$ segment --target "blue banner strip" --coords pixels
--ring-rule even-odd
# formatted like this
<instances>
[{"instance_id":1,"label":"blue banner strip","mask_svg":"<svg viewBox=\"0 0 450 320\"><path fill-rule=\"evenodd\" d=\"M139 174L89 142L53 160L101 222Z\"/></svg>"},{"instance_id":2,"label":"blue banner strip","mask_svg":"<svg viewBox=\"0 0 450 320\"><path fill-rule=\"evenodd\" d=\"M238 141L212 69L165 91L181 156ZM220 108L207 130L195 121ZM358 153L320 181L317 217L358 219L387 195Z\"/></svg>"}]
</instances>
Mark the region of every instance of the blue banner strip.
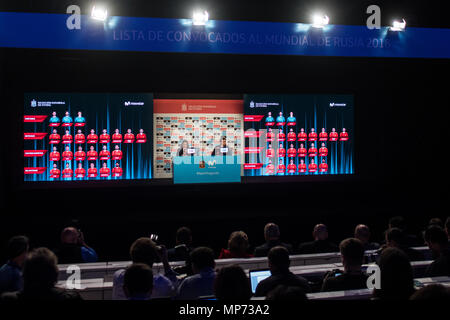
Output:
<instances>
[{"instance_id":1,"label":"blue banner strip","mask_svg":"<svg viewBox=\"0 0 450 320\"><path fill-rule=\"evenodd\" d=\"M0 12L0 47L19 48L86 50L105 50L162 52L288 55L368 57L423 58L450 58L450 29L424 28L407 28L402 32L391 32L388 27L371 30L364 26L329 25L322 29L312 28L310 24L238 21L209 20L205 26L193 26L190 19L171 19L124 17L116 16L109 17L105 22L96 21L85 15L80 15L80 29L68 29L67 20L72 21L69 14L18 13L12 12Z\"/></svg>"}]
</instances>

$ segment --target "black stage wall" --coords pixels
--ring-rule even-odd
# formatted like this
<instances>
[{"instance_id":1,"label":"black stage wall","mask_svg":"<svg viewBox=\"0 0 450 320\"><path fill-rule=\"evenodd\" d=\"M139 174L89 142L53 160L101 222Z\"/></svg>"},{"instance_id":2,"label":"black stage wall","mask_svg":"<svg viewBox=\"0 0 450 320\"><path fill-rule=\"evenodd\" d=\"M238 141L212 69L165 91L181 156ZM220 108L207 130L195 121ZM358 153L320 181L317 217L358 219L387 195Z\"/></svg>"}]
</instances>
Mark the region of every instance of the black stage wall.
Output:
<instances>
[{"instance_id":1,"label":"black stage wall","mask_svg":"<svg viewBox=\"0 0 450 320\"><path fill-rule=\"evenodd\" d=\"M0 241L4 243L12 234L25 233L31 237L34 246L53 246L58 242L60 229L68 219L79 218L89 244L97 249L101 259L126 259L129 245L136 237L157 233L169 245L173 245L175 229L184 224L192 227L196 245L208 244L218 251L224 245L231 231L242 230L248 232L252 246L263 241L262 228L267 221L279 222L286 240L296 243L310 239L312 227L320 221L330 225L330 237L336 241L351 235L356 223L367 223L374 229L375 237L379 240L390 216L400 214L408 218L411 231L418 232L430 217L446 218L448 203L448 175L446 149L448 134L448 120L445 116L448 106L448 82L444 81L450 72L449 60L271 56L141 53L5 49L1 51L0 78L2 97L3 144L1 158L2 197ZM32 91L65 92L132 92L220 94L261 93L349 93L355 96L355 152L356 176L325 181L300 181L289 183L233 184L186 186L160 186L130 183L115 187L83 188L78 187L26 189L22 184L22 135L23 93ZM245 202L250 198L260 200L250 202Z\"/></svg>"}]
</instances>

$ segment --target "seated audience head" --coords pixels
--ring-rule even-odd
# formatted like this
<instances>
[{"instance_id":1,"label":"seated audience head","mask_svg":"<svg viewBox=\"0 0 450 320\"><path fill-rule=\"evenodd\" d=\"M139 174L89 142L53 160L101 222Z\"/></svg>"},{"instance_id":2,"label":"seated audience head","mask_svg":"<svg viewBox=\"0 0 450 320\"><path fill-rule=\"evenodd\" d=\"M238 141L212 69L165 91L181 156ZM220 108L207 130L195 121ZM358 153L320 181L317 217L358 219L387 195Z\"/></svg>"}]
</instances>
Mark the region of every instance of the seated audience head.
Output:
<instances>
[{"instance_id":1,"label":"seated audience head","mask_svg":"<svg viewBox=\"0 0 450 320\"><path fill-rule=\"evenodd\" d=\"M192 234L191 230L187 227L181 227L177 230L176 237L176 244L179 245L183 244L187 246L190 246L192 242Z\"/></svg>"},{"instance_id":2,"label":"seated audience head","mask_svg":"<svg viewBox=\"0 0 450 320\"><path fill-rule=\"evenodd\" d=\"M410 300L415 300L436 301L450 301L450 288L445 286L441 284L431 284L424 287L423 287L414 293L410 298Z\"/></svg>"},{"instance_id":3,"label":"seated audience head","mask_svg":"<svg viewBox=\"0 0 450 320\"><path fill-rule=\"evenodd\" d=\"M402 230L398 228L394 227L387 230L386 229L385 235L386 245L389 247L396 247L398 248L403 245L404 241L404 234Z\"/></svg>"},{"instance_id":4,"label":"seated audience head","mask_svg":"<svg viewBox=\"0 0 450 320\"><path fill-rule=\"evenodd\" d=\"M140 263L134 263L127 268L124 275L123 289L126 296L129 300L149 300L152 293L153 285L153 273L151 269L148 264Z\"/></svg>"},{"instance_id":5,"label":"seated audience head","mask_svg":"<svg viewBox=\"0 0 450 320\"><path fill-rule=\"evenodd\" d=\"M398 228L403 231L407 230L406 229L406 224L405 219L401 216L394 216L396 217L392 217L389 221L388 226L389 229L394 228Z\"/></svg>"},{"instance_id":6,"label":"seated audience head","mask_svg":"<svg viewBox=\"0 0 450 320\"><path fill-rule=\"evenodd\" d=\"M214 268L215 266L214 254L213 250L207 247L198 247L191 252L190 255L192 267L194 273L199 273L203 270L210 268Z\"/></svg>"},{"instance_id":7,"label":"seated audience head","mask_svg":"<svg viewBox=\"0 0 450 320\"><path fill-rule=\"evenodd\" d=\"M252 295L250 284L246 274L244 270L238 265L233 265L229 266L226 266L220 269L217 274L215 279L214 290L215 295L218 300L249 300Z\"/></svg>"},{"instance_id":8,"label":"seated audience head","mask_svg":"<svg viewBox=\"0 0 450 320\"><path fill-rule=\"evenodd\" d=\"M27 237L23 236L13 236L8 242L6 250L6 256L8 260L15 263L16 264L20 267L22 267L28 253L29 247L29 240Z\"/></svg>"},{"instance_id":9,"label":"seated audience head","mask_svg":"<svg viewBox=\"0 0 450 320\"><path fill-rule=\"evenodd\" d=\"M268 254L268 262L269 268L272 274L276 272L287 272L289 271L290 261L289 253L287 249L285 247L281 246L278 246L271 248Z\"/></svg>"},{"instance_id":10,"label":"seated audience head","mask_svg":"<svg viewBox=\"0 0 450 320\"><path fill-rule=\"evenodd\" d=\"M444 225L441 219L439 218L432 218L431 220L430 218L428 225L429 227L434 225L438 226L442 228L444 228Z\"/></svg>"},{"instance_id":11,"label":"seated audience head","mask_svg":"<svg viewBox=\"0 0 450 320\"><path fill-rule=\"evenodd\" d=\"M158 260L157 248L154 242L150 238L146 237L142 237L134 241L130 248L130 256L133 263L142 263L147 264L151 269L154 262Z\"/></svg>"},{"instance_id":12,"label":"seated audience head","mask_svg":"<svg viewBox=\"0 0 450 320\"><path fill-rule=\"evenodd\" d=\"M55 286L58 276L57 258L55 254L47 248L42 247L33 250L29 253L25 261L23 269L23 277L24 291L33 292L50 290Z\"/></svg>"},{"instance_id":13,"label":"seated audience head","mask_svg":"<svg viewBox=\"0 0 450 320\"><path fill-rule=\"evenodd\" d=\"M61 242L64 244L78 244L80 235L78 231L78 230L73 227L65 227L61 233Z\"/></svg>"},{"instance_id":14,"label":"seated audience head","mask_svg":"<svg viewBox=\"0 0 450 320\"><path fill-rule=\"evenodd\" d=\"M342 262L345 270L356 270L360 271L363 263L364 255L364 247L361 241L355 238L349 238L342 241L339 246L341 255Z\"/></svg>"},{"instance_id":15,"label":"seated audience head","mask_svg":"<svg viewBox=\"0 0 450 320\"><path fill-rule=\"evenodd\" d=\"M375 296L381 299L392 300L403 300L408 299L414 292L414 288L413 271L407 255L400 249L391 247L382 251L379 261L381 288L375 291Z\"/></svg>"},{"instance_id":16,"label":"seated audience head","mask_svg":"<svg viewBox=\"0 0 450 320\"><path fill-rule=\"evenodd\" d=\"M314 227L313 232L313 236L315 240L327 240L328 238L328 233L327 226L323 224L318 224Z\"/></svg>"},{"instance_id":17,"label":"seated audience head","mask_svg":"<svg viewBox=\"0 0 450 320\"><path fill-rule=\"evenodd\" d=\"M249 245L248 237L246 233L242 231L234 231L230 236L228 243L228 248L230 252L238 255L244 254L247 252Z\"/></svg>"},{"instance_id":18,"label":"seated audience head","mask_svg":"<svg viewBox=\"0 0 450 320\"><path fill-rule=\"evenodd\" d=\"M278 286L269 292L266 296L266 300L291 301L307 301L307 297L305 291L301 287L295 286L278 285Z\"/></svg>"},{"instance_id":19,"label":"seated audience head","mask_svg":"<svg viewBox=\"0 0 450 320\"><path fill-rule=\"evenodd\" d=\"M266 241L274 241L279 240L280 236L280 231L278 225L277 225L274 223L267 223L264 228L264 236Z\"/></svg>"},{"instance_id":20,"label":"seated audience head","mask_svg":"<svg viewBox=\"0 0 450 320\"><path fill-rule=\"evenodd\" d=\"M447 235L444 230L440 227L436 225L435 225L428 227L424 234L424 239L426 243L432 252L433 255L438 256L439 256L442 251L448 248L448 239Z\"/></svg>"},{"instance_id":21,"label":"seated audience head","mask_svg":"<svg viewBox=\"0 0 450 320\"><path fill-rule=\"evenodd\" d=\"M370 230L368 226L363 224L360 224L356 226L354 233L354 237L359 240L364 244L368 243L371 235Z\"/></svg>"}]
</instances>

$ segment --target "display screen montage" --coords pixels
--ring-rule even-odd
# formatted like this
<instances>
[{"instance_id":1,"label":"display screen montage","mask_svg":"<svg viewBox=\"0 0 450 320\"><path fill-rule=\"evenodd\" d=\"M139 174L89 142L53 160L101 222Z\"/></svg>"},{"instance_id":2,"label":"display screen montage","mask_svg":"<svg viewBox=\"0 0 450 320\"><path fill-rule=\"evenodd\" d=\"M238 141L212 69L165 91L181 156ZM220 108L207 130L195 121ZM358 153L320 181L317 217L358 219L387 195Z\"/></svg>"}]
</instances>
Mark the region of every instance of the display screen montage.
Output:
<instances>
[{"instance_id":1,"label":"display screen montage","mask_svg":"<svg viewBox=\"0 0 450 320\"><path fill-rule=\"evenodd\" d=\"M215 179L198 182L245 182L246 177L353 174L353 95L245 95L240 109L238 100L219 100L221 113L230 105L235 113L223 114L199 114L179 113L166 119L162 113L153 113L153 94L25 94L24 119L24 181L59 181L122 180L172 178L177 182L172 172L176 162L172 160L183 154L169 142L167 151L158 135L171 137L179 128L192 139L192 151L195 145L195 126L190 126L187 122L200 123L205 122L203 126L211 137L202 133L197 137L203 148L211 145L216 160L221 160L221 152L230 157L232 151L241 167L237 180L221 179L220 175L225 173L218 172ZM192 167L184 166L182 170L206 171L204 160L201 164L193 163ZM170 126L172 133L164 133L163 128L157 129L159 121ZM226 138L235 148L219 147L226 144ZM186 152L184 156L197 156L205 154ZM173 137L186 144L186 136ZM192 183L197 182L194 174ZM242 138L243 147L239 147Z\"/></svg>"}]
</instances>

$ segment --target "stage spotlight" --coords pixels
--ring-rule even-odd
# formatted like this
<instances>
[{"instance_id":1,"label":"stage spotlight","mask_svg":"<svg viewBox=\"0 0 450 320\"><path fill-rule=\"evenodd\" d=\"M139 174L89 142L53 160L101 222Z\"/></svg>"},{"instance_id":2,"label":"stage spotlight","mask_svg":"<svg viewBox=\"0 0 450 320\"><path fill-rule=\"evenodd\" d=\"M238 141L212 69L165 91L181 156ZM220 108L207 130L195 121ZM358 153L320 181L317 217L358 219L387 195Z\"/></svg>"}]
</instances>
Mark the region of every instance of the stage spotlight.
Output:
<instances>
[{"instance_id":1,"label":"stage spotlight","mask_svg":"<svg viewBox=\"0 0 450 320\"><path fill-rule=\"evenodd\" d=\"M193 14L193 25L205 25L209 18L209 15L207 11L206 10L204 11L195 11Z\"/></svg>"},{"instance_id":2,"label":"stage spotlight","mask_svg":"<svg viewBox=\"0 0 450 320\"><path fill-rule=\"evenodd\" d=\"M312 27L317 28L322 28L328 24L329 22L329 17L325 15L321 14L316 14L313 16L313 20Z\"/></svg>"},{"instance_id":3,"label":"stage spotlight","mask_svg":"<svg viewBox=\"0 0 450 320\"><path fill-rule=\"evenodd\" d=\"M397 21L398 20L393 21L393 25L390 28L391 31L404 31L406 27L406 22L403 18L402 21L403 22Z\"/></svg>"},{"instance_id":4,"label":"stage spotlight","mask_svg":"<svg viewBox=\"0 0 450 320\"><path fill-rule=\"evenodd\" d=\"M94 5L92 9L91 16L91 18L97 20L101 21L105 21L107 17L107 12L106 8L102 7L97 7Z\"/></svg>"}]
</instances>

